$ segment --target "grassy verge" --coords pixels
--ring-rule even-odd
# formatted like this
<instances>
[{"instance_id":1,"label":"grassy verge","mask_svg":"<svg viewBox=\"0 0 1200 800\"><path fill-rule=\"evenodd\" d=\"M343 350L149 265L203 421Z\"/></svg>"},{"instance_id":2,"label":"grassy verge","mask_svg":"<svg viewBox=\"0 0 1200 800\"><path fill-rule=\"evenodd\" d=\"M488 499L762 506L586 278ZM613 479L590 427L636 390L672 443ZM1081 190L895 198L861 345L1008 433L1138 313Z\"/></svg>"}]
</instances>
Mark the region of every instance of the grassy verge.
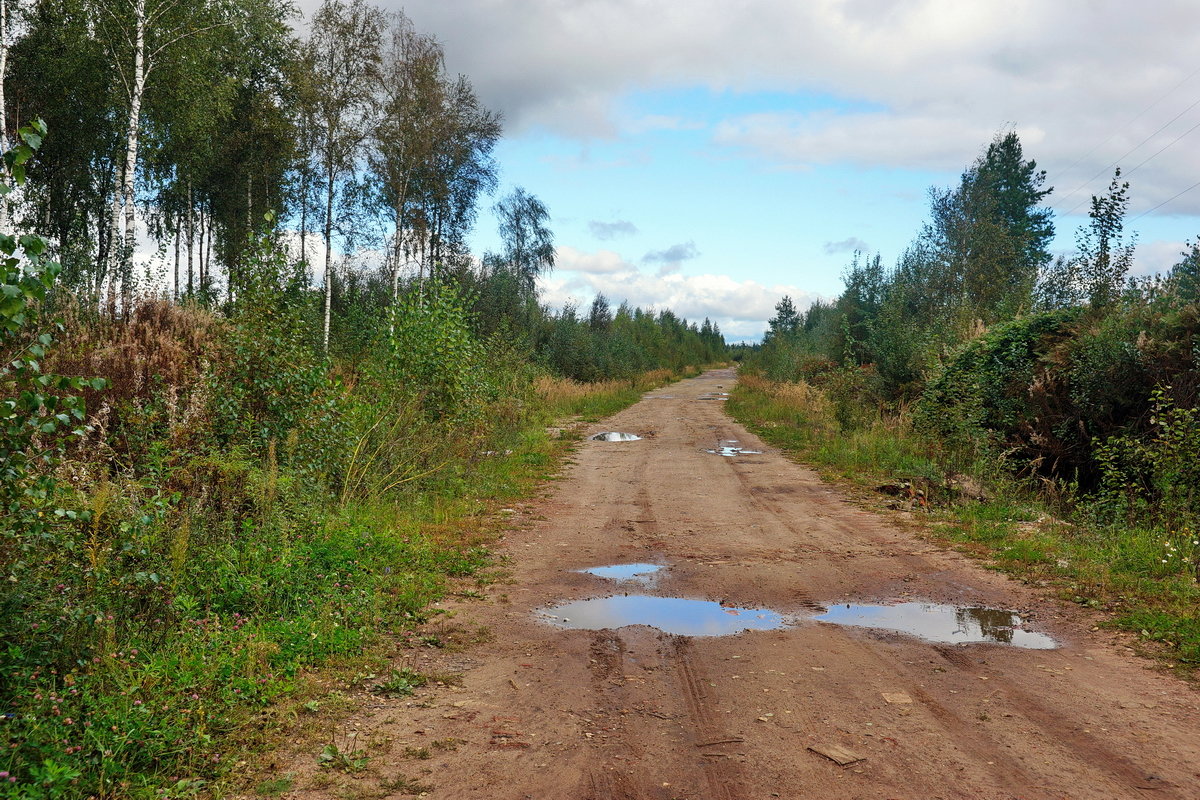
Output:
<instances>
[{"instance_id":1,"label":"grassy verge","mask_svg":"<svg viewBox=\"0 0 1200 800\"><path fill-rule=\"evenodd\" d=\"M901 420L862 413L848 430L836 422L838 411L822 391L803 384L774 383L756 376L742 376L727 407L730 413L762 438L816 468L826 478L850 484L875 503L910 509L937 538L988 561L990 565L1028 582L1053 589L1063 599L1106 612L1109 626L1138 634L1142 649L1189 678L1200 663L1200 588L1196 582L1200 537L1186 525L1177 529L1129 522L1099 522L1082 506L1067 514L1060 498L1046 497L984 461L965 468L931 442L917 435ZM901 496L895 500L873 490L882 484Z\"/></svg>"},{"instance_id":2,"label":"grassy verge","mask_svg":"<svg viewBox=\"0 0 1200 800\"><path fill-rule=\"evenodd\" d=\"M491 581L493 562L489 549L500 525L499 507L535 493L557 469L573 437L551 438L546 421L571 416L598 418L635 402L644 391L678 377L662 370L630 381L591 385L543 380L524 411L523 421L486 441L487 450L465 451L435 474L396 493L314 497L301 472L280 470L271 456L257 459L237 452L181 454L157 484L130 479L105 483L79 501L88 508L41 561L14 562L20 593L6 594L5 602L26 596L35 604L22 612L36 623L20 643L5 643L0 731L6 746L0 760L0 798L27 800L80 797L171 798L220 795L239 781L254 753L272 750L300 716L325 719L349 709L328 687L351 685L386 671L396 647L429 646L415 632L441 613L433 604L468 581ZM188 497L189 481L203 487L201 498Z\"/></svg>"}]
</instances>

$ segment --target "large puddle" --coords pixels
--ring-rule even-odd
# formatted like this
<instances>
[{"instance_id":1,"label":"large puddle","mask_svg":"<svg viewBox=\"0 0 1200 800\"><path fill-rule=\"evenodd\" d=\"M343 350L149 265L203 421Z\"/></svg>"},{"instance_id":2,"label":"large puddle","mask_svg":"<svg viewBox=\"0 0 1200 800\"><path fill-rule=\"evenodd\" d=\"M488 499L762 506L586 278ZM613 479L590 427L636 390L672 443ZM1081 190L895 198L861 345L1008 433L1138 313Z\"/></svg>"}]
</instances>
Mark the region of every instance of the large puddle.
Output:
<instances>
[{"instance_id":1,"label":"large puddle","mask_svg":"<svg viewBox=\"0 0 1200 800\"><path fill-rule=\"evenodd\" d=\"M590 439L596 441L619 442L639 440L643 437L630 433L620 432L602 432L591 436Z\"/></svg>"},{"instance_id":2,"label":"large puddle","mask_svg":"<svg viewBox=\"0 0 1200 800\"><path fill-rule=\"evenodd\" d=\"M766 609L751 609L728 607L712 601L642 595L623 595L577 601L540 610L539 614L550 623L563 628L593 630L612 629L632 625L646 625L668 633L685 636L716 636L736 634L748 630L767 630L785 627L791 624L782 614Z\"/></svg>"},{"instance_id":3,"label":"large puddle","mask_svg":"<svg viewBox=\"0 0 1200 800\"><path fill-rule=\"evenodd\" d=\"M995 643L1030 649L1053 649L1058 646L1054 639L1045 634L1023 630L1024 621L1015 612L986 608L908 602L891 605L837 605L812 618L819 622L892 631L917 637L930 642L956 644L979 643Z\"/></svg>"},{"instance_id":4,"label":"large puddle","mask_svg":"<svg viewBox=\"0 0 1200 800\"><path fill-rule=\"evenodd\" d=\"M635 563L631 564L621 564L590 568L579 571L598 577L621 582L635 582L645 584L652 583L663 566L657 564L645 563Z\"/></svg>"}]
</instances>

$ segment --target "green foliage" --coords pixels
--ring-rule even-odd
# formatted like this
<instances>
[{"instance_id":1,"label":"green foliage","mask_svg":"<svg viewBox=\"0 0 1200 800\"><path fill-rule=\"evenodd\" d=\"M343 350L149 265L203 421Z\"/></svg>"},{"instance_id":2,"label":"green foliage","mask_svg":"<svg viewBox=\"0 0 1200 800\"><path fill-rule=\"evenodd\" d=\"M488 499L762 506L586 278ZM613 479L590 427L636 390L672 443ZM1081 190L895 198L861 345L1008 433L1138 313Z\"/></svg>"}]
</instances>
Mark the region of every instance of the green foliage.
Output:
<instances>
[{"instance_id":1,"label":"green foliage","mask_svg":"<svg viewBox=\"0 0 1200 800\"><path fill-rule=\"evenodd\" d=\"M1101 476L1092 509L1105 518L1131 519L1136 516L1157 518L1168 524L1195 526L1200 520L1200 506L1197 502L1197 492L1200 485L1200 415L1195 407L1178 408L1168 388L1156 387L1151 394L1152 406L1149 431L1143 437L1125 433L1108 437L1095 447L1095 456ZM1188 542L1181 542L1179 548L1170 545L1172 550L1185 549L1189 557L1197 554ZM1190 533L1183 538L1190 540Z\"/></svg>"},{"instance_id":2,"label":"green foliage","mask_svg":"<svg viewBox=\"0 0 1200 800\"><path fill-rule=\"evenodd\" d=\"M483 369L485 350L475 336L467 310L468 304L453 285L437 280L414 284L397 302L391 316L390 356L389 367L394 377L411 392L418 394L426 418L448 424L475 424L487 401L493 397L495 388L488 383L488 371Z\"/></svg>"},{"instance_id":3,"label":"green foliage","mask_svg":"<svg viewBox=\"0 0 1200 800\"><path fill-rule=\"evenodd\" d=\"M1070 327L1079 315L1073 310L1030 315L997 326L967 344L926 387L917 406L914 419L917 426L942 439L950 449L961 448L973 456L989 451L998 452L1023 445L1029 449L1023 455L1033 457L1032 442L1023 441L1036 431L1030 426L1038 413L1029 388L1040 376L1046 365L1046 356L1054 344L1070 333Z\"/></svg>"}]
</instances>

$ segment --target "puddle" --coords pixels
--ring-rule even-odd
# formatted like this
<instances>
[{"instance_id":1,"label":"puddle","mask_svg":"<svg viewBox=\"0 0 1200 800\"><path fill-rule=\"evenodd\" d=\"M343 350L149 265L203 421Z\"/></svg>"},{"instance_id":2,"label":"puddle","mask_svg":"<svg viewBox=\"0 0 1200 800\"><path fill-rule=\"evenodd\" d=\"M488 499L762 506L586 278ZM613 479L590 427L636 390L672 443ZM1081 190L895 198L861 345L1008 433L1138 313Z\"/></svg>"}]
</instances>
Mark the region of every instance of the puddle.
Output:
<instances>
[{"instance_id":1,"label":"puddle","mask_svg":"<svg viewBox=\"0 0 1200 800\"><path fill-rule=\"evenodd\" d=\"M639 440L643 437L634 434L621 432L601 432L588 438L595 441L618 442Z\"/></svg>"},{"instance_id":2,"label":"puddle","mask_svg":"<svg viewBox=\"0 0 1200 800\"><path fill-rule=\"evenodd\" d=\"M729 393L721 392L717 392L715 393L709 393L698 396L698 399L703 400L724 400L730 397Z\"/></svg>"},{"instance_id":3,"label":"puddle","mask_svg":"<svg viewBox=\"0 0 1200 800\"><path fill-rule=\"evenodd\" d=\"M833 605L823 614L813 617L817 622L888 630L906 634L937 643L998 643L1029 649L1055 649L1059 645L1049 635L1023 630L1023 621L1015 612L978 607L968 607L910 602L891 605Z\"/></svg>"},{"instance_id":4,"label":"puddle","mask_svg":"<svg viewBox=\"0 0 1200 800\"><path fill-rule=\"evenodd\" d=\"M559 606L543 609L538 612L547 622L563 628L593 630L610 629L633 625L646 625L668 633L686 636L716 636L736 634L746 630L769 630L789 626L790 622L777 612L765 609L748 609L728 607L712 601L642 595L624 595L577 601Z\"/></svg>"},{"instance_id":5,"label":"puddle","mask_svg":"<svg viewBox=\"0 0 1200 800\"><path fill-rule=\"evenodd\" d=\"M745 454L761 454L761 451L746 449L738 446L738 440L722 440L716 449L708 449L704 452L729 457L733 457Z\"/></svg>"},{"instance_id":6,"label":"puddle","mask_svg":"<svg viewBox=\"0 0 1200 800\"><path fill-rule=\"evenodd\" d=\"M657 577L656 573L662 569L662 565L646 563L635 563L633 564L621 564L597 567L580 570L580 572L593 575L597 577L624 582L634 582L649 584Z\"/></svg>"},{"instance_id":7,"label":"puddle","mask_svg":"<svg viewBox=\"0 0 1200 800\"><path fill-rule=\"evenodd\" d=\"M675 395L666 394L668 395L644 395L644 399L675 399Z\"/></svg>"}]
</instances>

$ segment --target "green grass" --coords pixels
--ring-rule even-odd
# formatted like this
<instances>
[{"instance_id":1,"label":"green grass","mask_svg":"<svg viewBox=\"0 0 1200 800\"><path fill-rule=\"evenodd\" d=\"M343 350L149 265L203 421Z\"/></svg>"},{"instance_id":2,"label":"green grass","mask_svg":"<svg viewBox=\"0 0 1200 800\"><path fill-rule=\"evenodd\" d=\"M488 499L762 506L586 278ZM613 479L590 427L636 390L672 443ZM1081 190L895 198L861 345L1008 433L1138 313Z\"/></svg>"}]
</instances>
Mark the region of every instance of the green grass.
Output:
<instances>
[{"instance_id":1,"label":"green grass","mask_svg":"<svg viewBox=\"0 0 1200 800\"><path fill-rule=\"evenodd\" d=\"M928 522L928 533L1022 580L1053 588L1062 598L1106 612L1108 626L1137 633L1146 645L1143 649L1188 676L1200 662L1200 586L1197 582L1200 547L1191 529L1176 530L1135 522L1100 522L1085 513L1074 513L1065 521L1060 507L1003 473L994 463L980 462L970 472L989 489L987 500L950 500L931 489L931 507L914 511ZM859 491L902 480L919 481L938 487L950 476L939 458L940 448L893 419L859 415L868 422L846 433L836 424L829 401L817 390L766 381L751 375L740 380L727 407L731 415L767 441L817 469L825 478L850 484Z\"/></svg>"},{"instance_id":2,"label":"green grass","mask_svg":"<svg viewBox=\"0 0 1200 800\"><path fill-rule=\"evenodd\" d=\"M565 410L544 400L525 412L524 422L422 480L399 491L332 502L283 470L235 452L208 454L179 468L183 477L198 475L221 492L200 505L184 494L167 496L141 484L115 484L85 499L92 519L62 530L65 538L23 573L24 596L34 601L21 611L32 624L23 640L6 642L0 672L0 694L5 700L0 732L8 746L0 755L0 769L19 777L16 783L0 782L0 798L82 797L179 798L236 787L266 796L288 791L285 778L245 784L245 771L233 765L278 745L284 732L298 724L312 726L347 709L322 686L357 680L351 676L382 675L379 690L399 697L425 683L454 683L459 677L392 670L389 661L398 647L454 646L457 634L441 625L429 636L417 630L442 613L432 605L453 591L483 589L497 565L489 549L504 520L495 510L537 493L555 473L573 441L549 436L545 421ZM569 410L596 416L616 412L673 376L660 372L622 385L576 386ZM361 757L330 750L333 767L353 768Z\"/></svg>"}]
</instances>

